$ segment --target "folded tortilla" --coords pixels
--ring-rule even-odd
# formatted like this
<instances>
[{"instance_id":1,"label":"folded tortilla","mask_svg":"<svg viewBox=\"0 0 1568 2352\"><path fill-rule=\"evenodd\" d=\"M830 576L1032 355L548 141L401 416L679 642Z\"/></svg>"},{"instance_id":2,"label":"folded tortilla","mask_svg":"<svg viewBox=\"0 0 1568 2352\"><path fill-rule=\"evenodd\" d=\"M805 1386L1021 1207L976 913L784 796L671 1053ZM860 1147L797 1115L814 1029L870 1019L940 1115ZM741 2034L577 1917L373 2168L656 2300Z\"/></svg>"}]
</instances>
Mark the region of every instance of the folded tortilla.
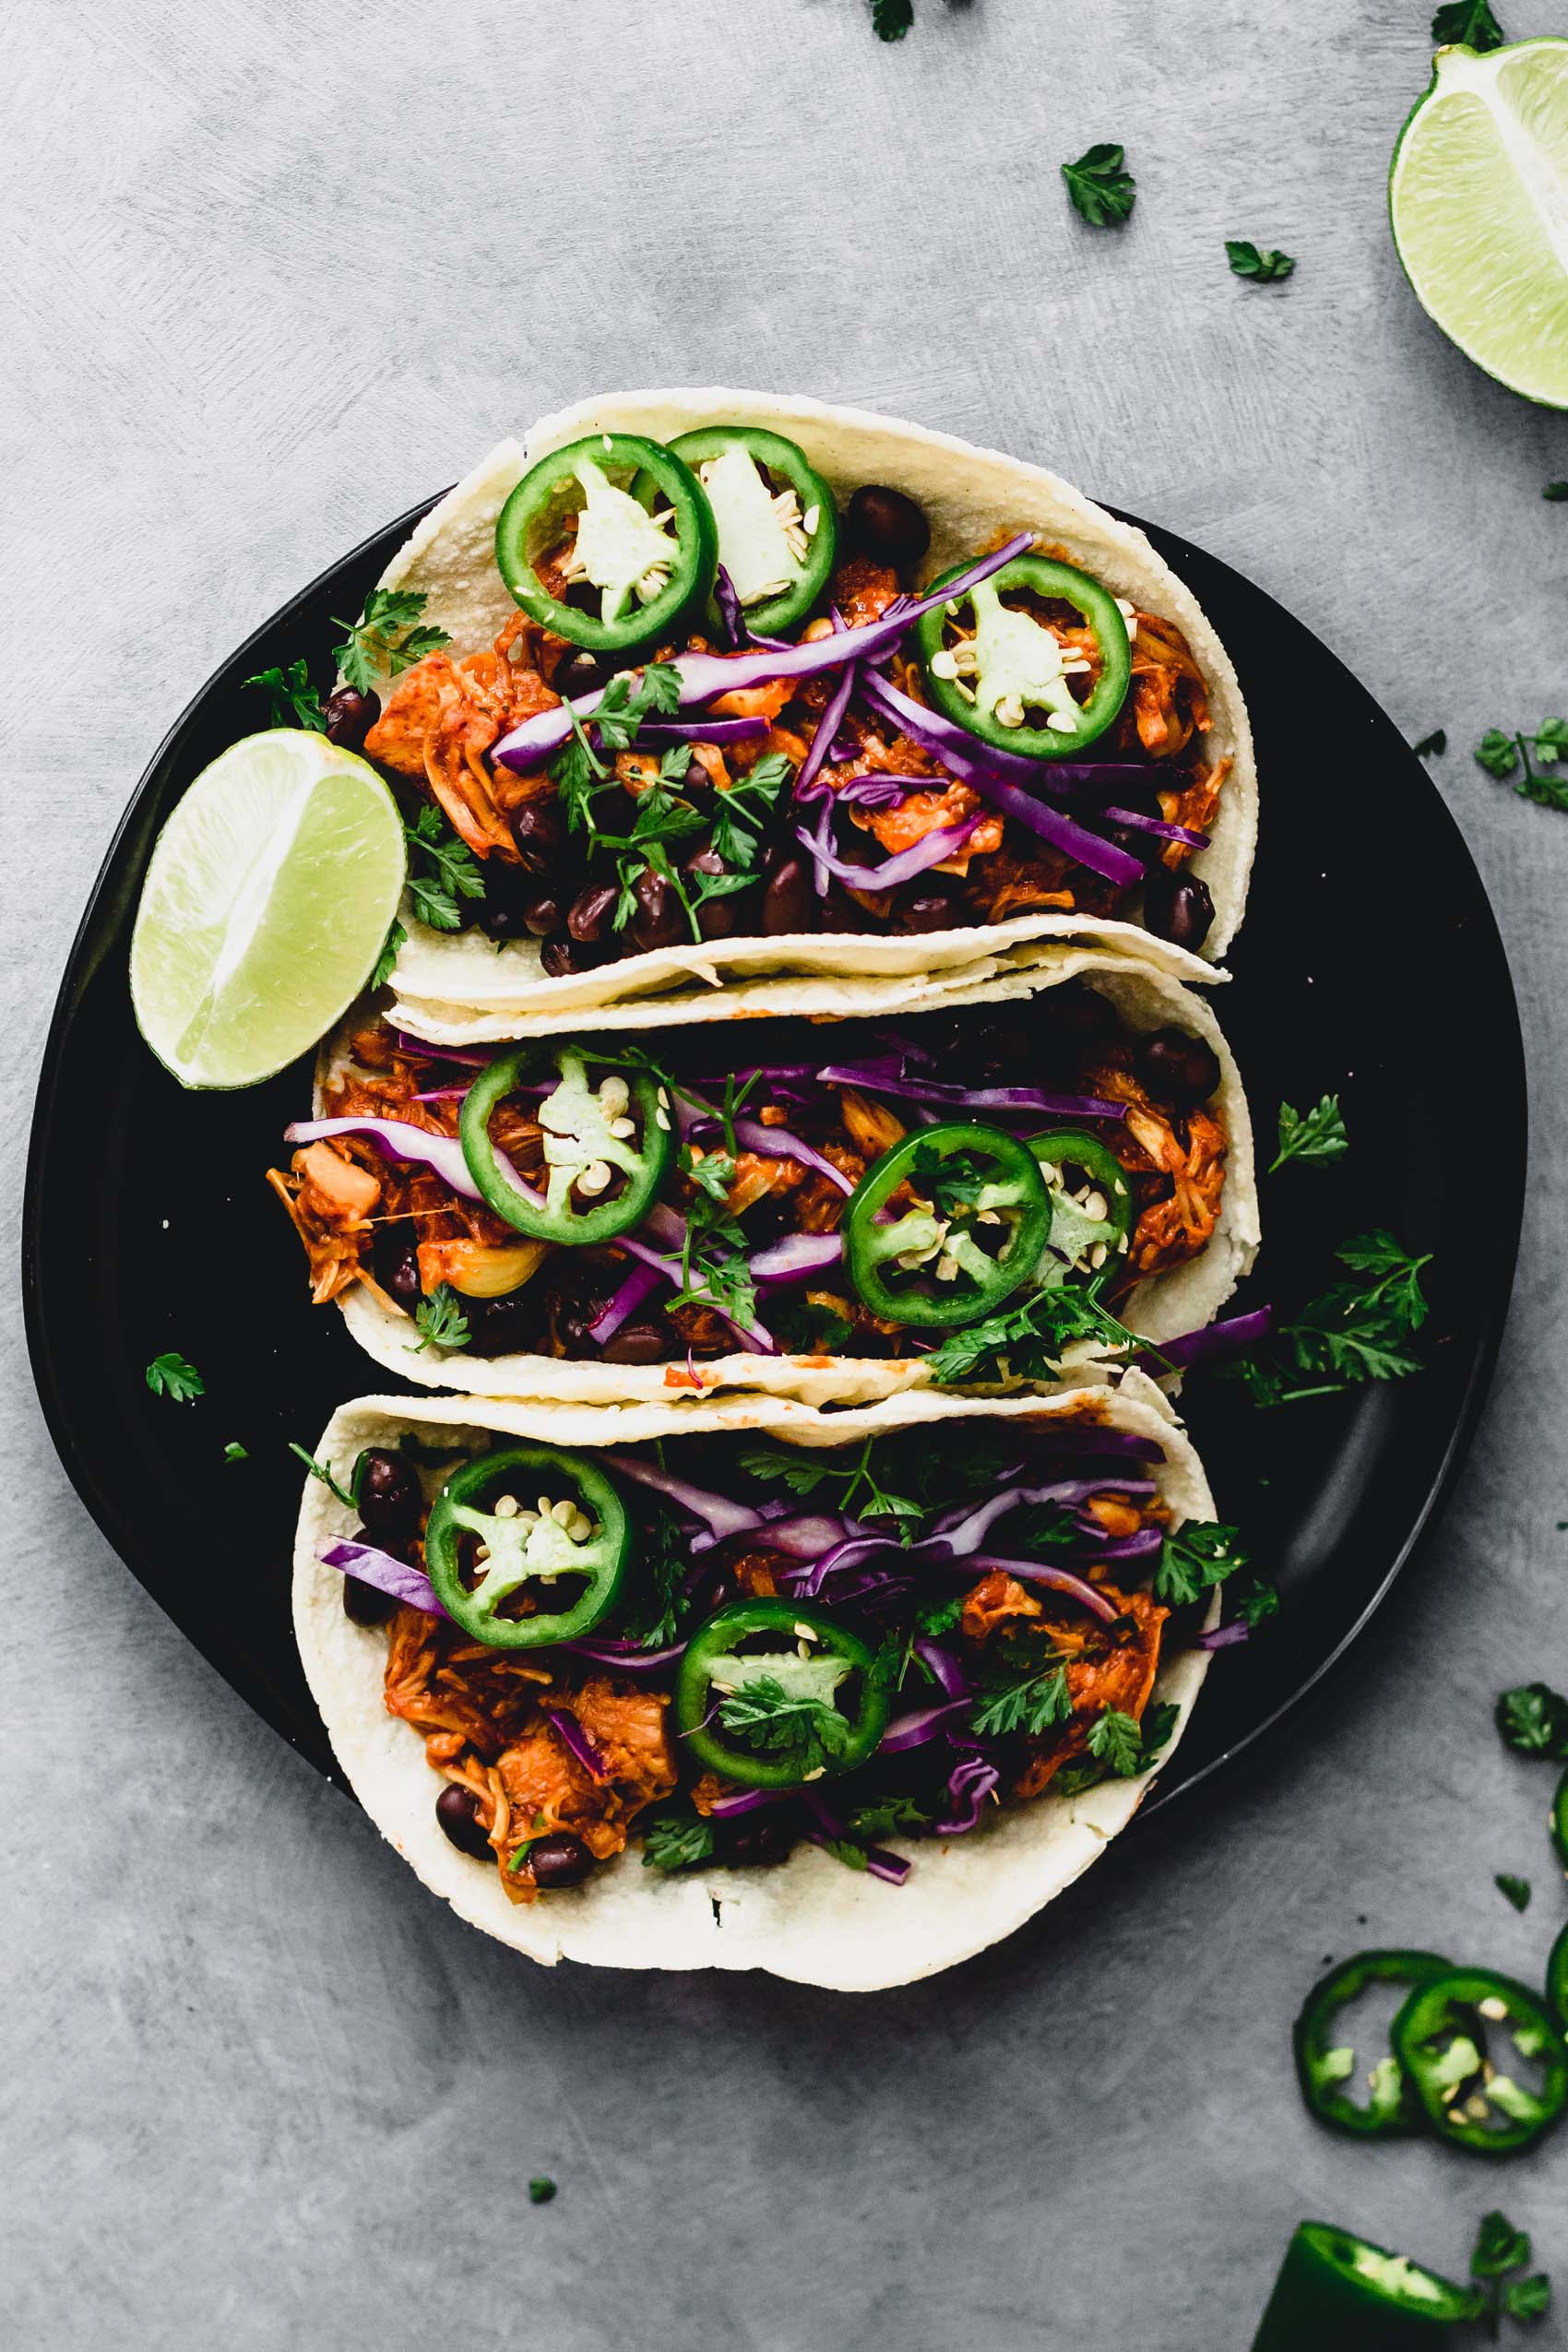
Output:
<instances>
[{"instance_id":1,"label":"folded tortilla","mask_svg":"<svg viewBox=\"0 0 1568 2352\"><path fill-rule=\"evenodd\" d=\"M1140 1031L1171 1025L1205 1039L1220 1061L1218 1103L1229 1134L1225 1186L1217 1229L1198 1257L1139 1282L1117 1311L1128 1326L1156 1343L1211 1322L1252 1264L1261 1237L1251 1125L1241 1081L1225 1039L1206 1002L1157 971L1134 966L1110 947L1037 942L1023 963L979 980L961 972L932 979L918 992L897 980L864 980L830 1009L861 1016L1025 1001L1075 978L1107 996L1127 1025ZM686 1366L637 1366L517 1354L490 1358L417 1346L411 1322L356 1281L339 1301L353 1336L377 1363L402 1379L481 1396L610 1405L642 1400L700 1402ZM741 1350L695 1364L704 1393L760 1392L820 1407L863 1404L930 1384L923 1360L770 1356ZM529 1033L583 1033L587 1028L650 1028L695 1016L697 1006L607 1008L591 1026L581 1014L529 1018ZM734 987L699 1004L704 1019L803 1009L778 997L794 983L775 980L766 1004L741 1005ZM358 1025L353 1015L324 1050L317 1075L316 1111L322 1112L324 1082L342 1059L344 1038ZM1086 1341L1067 1349L1071 1379L1094 1378L1097 1351ZM748 1031L747 1051L766 1057L761 1038Z\"/></svg>"},{"instance_id":2,"label":"folded tortilla","mask_svg":"<svg viewBox=\"0 0 1568 2352\"><path fill-rule=\"evenodd\" d=\"M383 1706L386 1631L356 1626L343 1610L341 1574L318 1561L321 1548L352 1534L354 1518L318 1480L307 1479L294 1551L293 1615L303 1663L339 1762L369 1817L428 1886L470 1923L547 1966L562 1958L613 1967L763 1969L784 1978L845 1990L876 1990L938 1973L1007 1936L1085 1871L1134 1814L1155 1774L1000 1808L972 1834L946 1840L887 1840L914 1865L897 1888L806 1847L775 1868L698 1867L671 1876L646 1867L636 1845L579 1887L514 1907L491 1867L457 1853L435 1822L436 1787L420 1734ZM363 1397L339 1408L319 1443L316 1457L344 1467L366 1445L392 1445L408 1431L427 1447L469 1451L506 1435L583 1448L708 1431L765 1431L801 1446L849 1446L882 1431L970 1416L1039 1423L1082 1418L1148 1436L1163 1449L1153 1474L1177 1524L1216 1515L1204 1471L1189 1439L1155 1387L1134 1372L1121 1387L985 1402L911 1396L826 1418L786 1399L736 1399L677 1410L656 1405L600 1410L456 1398ZM1159 1759L1162 1769L1181 1739L1208 1664L1207 1653L1189 1648L1162 1666L1152 1699L1176 1705L1181 1718Z\"/></svg>"},{"instance_id":3,"label":"folded tortilla","mask_svg":"<svg viewBox=\"0 0 1568 2352\"><path fill-rule=\"evenodd\" d=\"M595 431L635 433L661 441L719 421L760 425L791 437L839 493L873 481L901 489L921 505L932 529L926 577L1022 529L1034 531L1117 593L1172 621L1182 630L1207 685L1212 725L1205 744L1211 757L1231 759L1209 844L1186 868L1208 884L1216 916L1201 957L1159 940L1129 921L1041 909L998 923L923 933L810 934L714 940L631 955L579 975L547 979L533 940L495 944L482 932L440 934L404 916L408 937L392 973L399 1023L426 1037L425 1008L460 1007L489 1025L464 1031L465 1038L533 1033L538 1015L681 996L770 975L843 975L909 981L998 956L1029 941L1075 936L1111 942L1182 980L1206 981L1241 924L1256 831L1256 774L1248 716L1232 664L1195 599L1144 537L1043 469L914 424L803 398L719 388L628 392L585 401L540 422L522 443L505 441L422 521L386 569L380 585L423 591L425 621L448 632L454 659L486 648L517 610L494 564L493 529L505 499L529 467L549 452Z\"/></svg>"}]
</instances>

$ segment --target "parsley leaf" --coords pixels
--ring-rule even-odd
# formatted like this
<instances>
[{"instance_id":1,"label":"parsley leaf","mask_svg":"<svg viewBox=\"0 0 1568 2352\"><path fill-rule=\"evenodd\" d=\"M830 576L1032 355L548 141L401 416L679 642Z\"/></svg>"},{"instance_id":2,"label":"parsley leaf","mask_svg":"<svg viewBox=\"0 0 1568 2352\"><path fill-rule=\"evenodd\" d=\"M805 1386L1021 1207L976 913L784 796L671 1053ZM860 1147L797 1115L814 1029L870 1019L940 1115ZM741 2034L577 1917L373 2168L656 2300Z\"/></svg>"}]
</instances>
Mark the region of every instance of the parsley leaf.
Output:
<instances>
[{"instance_id":1,"label":"parsley leaf","mask_svg":"<svg viewBox=\"0 0 1568 2352\"><path fill-rule=\"evenodd\" d=\"M303 657L283 669L275 665L243 681L244 686L265 690L271 699L270 724L275 727L296 727L315 731L325 731L326 719L320 696L309 682L308 664Z\"/></svg>"},{"instance_id":2,"label":"parsley leaf","mask_svg":"<svg viewBox=\"0 0 1568 2352\"><path fill-rule=\"evenodd\" d=\"M713 847L727 866L749 873L755 865L761 832L773 816L785 786L791 781L795 771L790 760L779 753L761 758L748 773L734 779L728 788L715 793L716 814L712 837Z\"/></svg>"},{"instance_id":3,"label":"parsley leaf","mask_svg":"<svg viewBox=\"0 0 1568 2352\"><path fill-rule=\"evenodd\" d=\"M470 1327L458 1295L449 1283L443 1282L430 1294L421 1299L415 1313L416 1324L423 1336L411 1351L422 1352L430 1346L457 1350L469 1345Z\"/></svg>"},{"instance_id":4,"label":"parsley leaf","mask_svg":"<svg viewBox=\"0 0 1568 2352\"><path fill-rule=\"evenodd\" d=\"M530 2179L528 2184L528 2193L530 2204L537 2205L551 2202L558 2193L557 2183L548 2176L537 2176Z\"/></svg>"},{"instance_id":5,"label":"parsley leaf","mask_svg":"<svg viewBox=\"0 0 1568 2352\"><path fill-rule=\"evenodd\" d=\"M1549 502L1561 503L1568 500L1568 480L1558 480L1550 482L1543 487L1542 497Z\"/></svg>"},{"instance_id":6,"label":"parsley leaf","mask_svg":"<svg viewBox=\"0 0 1568 2352\"><path fill-rule=\"evenodd\" d=\"M1470 2263L1470 2275L1479 2278L1499 2277L1527 2263L1531 2257L1531 2242L1527 2234L1514 2227L1502 2212L1494 2209L1482 2217Z\"/></svg>"},{"instance_id":7,"label":"parsley leaf","mask_svg":"<svg viewBox=\"0 0 1568 2352\"><path fill-rule=\"evenodd\" d=\"M1159 1563L1155 1572L1154 1589L1157 1598L1171 1606L1188 1605L1248 1564L1248 1554L1239 1542L1239 1531L1234 1526L1218 1523L1191 1522L1179 1530L1168 1531L1163 1538Z\"/></svg>"},{"instance_id":8,"label":"parsley leaf","mask_svg":"<svg viewBox=\"0 0 1568 2352\"><path fill-rule=\"evenodd\" d=\"M224 1448L223 1460L226 1465L230 1465L249 1459L248 1451L239 1441L231 1441Z\"/></svg>"},{"instance_id":9,"label":"parsley leaf","mask_svg":"<svg viewBox=\"0 0 1568 2352\"><path fill-rule=\"evenodd\" d=\"M1281 1602L1277 1589L1269 1580L1254 1575L1232 1595L1234 1613L1253 1630L1278 1612Z\"/></svg>"},{"instance_id":10,"label":"parsley leaf","mask_svg":"<svg viewBox=\"0 0 1568 2352\"><path fill-rule=\"evenodd\" d=\"M1431 24L1431 39L1440 45L1463 44L1481 54L1504 44L1508 38L1493 15L1489 0L1448 0L1437 8Z\"/></svg>"},{"instance_id":11,"label":"parsley leaf","mask_svg":"<svg viewBox=\"0 0 1568 2352\"><path fill-rule=\"evenodd\" d=\"M849 1744L853 1727L834 1705L810 1696L792 1694L776 1676L761 1674L742 1688L719 1697L718 1723L743 1745L787 1760L802 1780L841 1757Z\"/></svg>"},{"instance_id":12,"label":"parsley leaf","mask_svg":"<svg viewBox=\"0 0 1568 2352\"><path fill-rule=\"evenodd\" d=\"M1568 779L1542 774L1541 768L1553 766L1568 754L1568 719L1548 716L1533 734L1522 731L1510 734L1493 727L1476 747L1474 756L1487 772L1502 782L1518 777L1514 789L1539 805L1568 812Z\"/></svg>"},{"instance_id":13,"label":"parsley leaf","mask_svg":"<svg viewBox=\"0 0 1568 2352\"><path fill-rule=\"evenodd\" d=\"M873 30L879 39L886 43L902 40L911 28L913 21L913 0L871 0L871 12Z\"/></svg>"},{"instance_id":14,"label":"parsley leaf","mask_svg":"<svg viewBox=\"0 0 1568 2352\"><path fill-rule=\"evenodd\" d=\"M1516 1911L1522 1913L1527 1909L1531 1899L1532 1890L1530 1882L1523 1877L1507 1873L1498 1873L1493 1881L1499 1890ZM1527 2260L1527 2253L1518 2259Z\"/></svg>"},{"instance_id":15,"label":"parsley leaf","mask_svg":"<svg viewBox=\"0 0 1568 2352\"><path fill-rule=\"evenodd\" d=\"M351 1512L357 1512L358 1506L354 1495L344 1488L336 1479L331 1465L321 1462L296 1442L290 1442L288 1449L303 1463L311 1476L326 1485L338 1500Z\"/></svg>"},{"instance_id":16,"label":"parsley leaf","mask_svg":"<svg viewBox=\"0 0 1568 2352\"><path fill-rule=\"evenodd\" d=\"M1555 1761L1568 1761L1568 1698L1540 1681L1503 1691L1496 1702L1493 1718L1505 1743L1521 1755L1544 1757Z\"/></svg>"},{"instance_id":17,"label":"parsley leaf","mask_svg":"<svg viewBox=\"0 0 1568 2352\"><path fill-rule=\"evenodd\" d=\"M932 1825L936 1814L907 1795L897 1795L866 1802L850 1810L844 1820L849 1836L861 1846L873 1844L885 1836L918 1832Z\"/></svg>"},{"instance_id":18,"label":"parsley leaf","mask_svg":"<svg viewBox=\"0 0 1568 2352\"><path fill-rule=\"evenodd\" d=\"M1416 755L1422 758L1444 754L1447 747L1446 730L1437 729L1418 741L1412 747Z\"/></svg>"},{"instance_id":19,"label":"parsley leaf","mask_svg":"<svg viewBox=\"0 0 1568 2352\"><path fill-rule=\"evenodd\" d=\"M1275 1172L1292 1158L1319 1163L1340 1158L1349 1146L1337 1096L1325 1093L1316 1106L1302 1116L1289 1103L1281 1103L1278 1114L1278 1151L1267 1172Z\"/></svg>"},{"instance_id":20,"label":"parsley leaf","mask_svg":"<svg viewBox=\"0 0 1568 2352\"><path fill-rule=\"evenodd\" d=\"M1545 2316L1550 2308L1551 2293L1550 2278L1546 2274L1538 2274L1505 2286L1503 2297L1503 2310L1509 2317L1523 2322Z\"/></svg>"},{"instance_id":21,"label":"parsley leaf","mask_svg":"<svg viewBox=\"0 0 1568 2352\"><path fill-rule=\"evenodd\" d=\"M1501 2211L1493 2210L1482 2217L1470 2263L1471 2278L1483 2283L1478 2293L1479 2307L1475 2316L1487 2320L1490 2339L1497 2341L1503 2314L1525 2322L1545 2315L1550 2305L1550 2283L1545 2273L1503 2284L1508 2272L1523 2268L1531 2260L1532 2249L1529 2234L1516 2228Z\"/></svg>"},{"instance_id":22,"label":"parsley leaf","mask_svg":"<svg viewBox=\"0 0 1568 2352\"><path fill-rule=\"evenodd\" d=\"M1408 1343L1429 1313L1420 1277L1431 1256L1413 1257L1383 1228L1348 1240L1335 1254L1355 1278L1336 1283L1304 1306L1299 1315L1222 1368L1220 1376L1241 1380L1255 1406L1271 1407L1372 1382L1405 1378L1420 1369L1420 1360Z\"/></svg>"},{"instance_id":23,"label":"parsley leaf","mask_svg":"<svg viewBox=\"0 0 1568 2352\"><path fill-rule=\"evenodd\" d=\"M936 1637L954 1629L961 1621L964 1597L958 1596L941 1602L930 1604L916 1611L916 1622L921 1633L929 1637Z\"/></svg>"},{"instance_id":24,"label":"parsley leaf","mask_svg":"<svg viewBox=\"0 0 1568 2352\"><path fill-rule=\"evenodd\" d=\"M1237 276L1258 282L1270 282L1284 279L1293 273L1296 264L1294 257L1278 249L1261 249L1249 241L1227 239L1226 245L1229 268Z\"/></svg>"},{"instance_id":25,"label":"parsley leaf","mask_svg":"<svg viewBox=\"0 0 1568 2352\"><path fill-rule=\"evenodd\" d=\"M644 1843L643 1866L671 1871L693 1867L711 1858L715 1848L715 1834L711 1821L683 1809L671 1809L646 1817L638 1825Z\"/></svg>"},{"instance_id":26,"label":"parsley leaf","mask_svg":"<svg viewBox=\"0 0 1568 2352\"><path fill-rule=\"evenodd\" d=\"M417 919L434 930L456 931L462 925L457 898L483 898L485 880L475 855L447 824L441 811L428 802L420 809L414 824L404 827L409 858L407 886ZM391 945L391 932L376 969L379 977Z\"/></svg>"},{"instance_id":27,"label":"parsley leaf","mask_svg":"<svg viewBox=\"0 0 1568 2352\"><path fill-rule=\"evenodd\" d=\"M146 1367L145 1377L148 1387L154 1395L166 1396L175 1402L193 1401L205 1394L205 1382L196 1367L175 1350L159 1355Z\"/></svg>"},{"instance_id":28,"label":"parsley leaf","mask_svg":"<svg viewBox=\"0 0 1568 2352\"><path fill-rule=\"evenodd\" d=\"M395 968L398 956L407 939L406 929L395 920L390 926L371 978L371 988L378 989L387 984Z\"/></svg>"},{"instance_id":29,"label":"parsley leaf","mask_svg":"<svg viewBox=\"0 0 1568 2352\"><path fill-rule=\"evenodd\" d=\"M1097 1288L1064 1284L1037 1291L1021 1305L950 1334L926 1360L931 1379L938 1384L1009 1375L1023 1380L1056 1378L1063 1348L1076 1338L1092 1338L1110 1348L1143 1350L1146 1346L1099 1303Z\"/></svg>"},{"instance_id":30,"label":"parsley leaf","mask_svg":"<svg viewBox=\"0 0 1568 2352\"><path fill-rule=\"evenodd\" d=\"M1105 1764L1114 1776L1131 1777L1141 1768L1144 1740L1137 1717L1115 1708L1106 1708L1089 1728L1087 1741L1089 1754Z\"/></svg>"},{"instance_id":31,"label":"parsley leaf","mask_svg":"<svg viewBox=\"0 0 1568 2352\"><path fill-rule=\"evenodd\" d=\"M367 597L361 621L351 624L334 615L337 625L348 631L345 639L334 649L338 664L349 684L362 694L374 691L383 678L393 679L428 654L451 642L447 633L434 626L417 626L428 600L425 591L375 588Z\"/></svg>"},{"instance_id":32,"label":"parsley leaf","mask_svg":"<svg viewBox=\"0 0 1568 2352\"><path fill-rule=\"evenodd\" d=\"M806 1355L838 1353L852 1334L853 1323L838 1307L799 1294L790 1294L769 1308L768 1328L785 1353Z\"/></svg>"},{"instance_id":33,"label":"parsley leaf","mask_svg":"<svg viewBox=\"0 0 1568 2352\"><path fill-rule=\"evenodd\" d=\"M1000 1686L977 1704L969 1716L970 1728L980 1738L995 1738L1022 1733L1037 1737L1071 1716L1073 1706L1064 1666L1050 1663L1024 1678Z\"/></svg>"},{"instance_id":34,"label":"parsley leaf","mask_svg":"<svg viewBox=\"0 0 1568 2352\"><path fill-rule=\"evenodd\" d=\"M887 1516L917 1522L925 1513L913 1498L885 1486L876 1457L876 1440L867 1438L858 1455L849 1462L825 1457L813 1458L764 1444L744 1449L738 1458L748 1474L765 1480L779 1479L799 1496L810 1496L828 1483L840 1488L833 1506L846 1515L856 1513L864 1517Z\"/></svg>"},{"instance_id":35,"label":"parsley leaf","mask_svg":"<svg viewBox=\"0 0 1568 2352\"><path fill-rule=\"evenodd\" d=\"M1135 181L1124 168L1124 148L1119 143L1099 143L1091 147L1075 162L1060 166L1074 207L1087 222L1100 227L1123 223L1131 214L1135 201Z\"/></svg>"}]
</instances>

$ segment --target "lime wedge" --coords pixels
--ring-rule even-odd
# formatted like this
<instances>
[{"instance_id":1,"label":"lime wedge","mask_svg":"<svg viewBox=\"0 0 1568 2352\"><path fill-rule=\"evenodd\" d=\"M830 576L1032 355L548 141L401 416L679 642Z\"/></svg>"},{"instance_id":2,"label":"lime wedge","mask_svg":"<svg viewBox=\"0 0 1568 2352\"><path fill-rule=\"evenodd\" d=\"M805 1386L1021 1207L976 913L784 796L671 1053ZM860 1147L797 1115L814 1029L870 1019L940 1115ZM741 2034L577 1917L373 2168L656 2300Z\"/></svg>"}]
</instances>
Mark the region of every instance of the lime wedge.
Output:
<instances>
[{"instance_id":1,"label":"lime wedge","mask_svg":"<svg viewBox=\"0 0 1568 2352\"><path fill-rule=\"evenodd\" d=\"M187 790L155 844L137 911L129 960L135 1016L149 1047L183 1084L194 1087L240 1088L271 1076L310 1048L343 1013L372 973L398 906L407 863L402 826L391 795L369 764L309 731L276 730L245 738L222 754Z\"/></svg>"},{"instance_id":2,"label":"lime wedge","mask_svg":"<svg viewBox=\"0 0 1568 2352\"><path fill-rule=\"evenodd\" d=\"M1538 402L1568 408L1568 39L1542 38L1505 46L1483 55L1459 45L1437 52L1432 83L1408 118L1395 151L1389 178L1394 243L1412 288L1435 324L1470 358L1502 382Z\"/></svg>"}]
</instances>

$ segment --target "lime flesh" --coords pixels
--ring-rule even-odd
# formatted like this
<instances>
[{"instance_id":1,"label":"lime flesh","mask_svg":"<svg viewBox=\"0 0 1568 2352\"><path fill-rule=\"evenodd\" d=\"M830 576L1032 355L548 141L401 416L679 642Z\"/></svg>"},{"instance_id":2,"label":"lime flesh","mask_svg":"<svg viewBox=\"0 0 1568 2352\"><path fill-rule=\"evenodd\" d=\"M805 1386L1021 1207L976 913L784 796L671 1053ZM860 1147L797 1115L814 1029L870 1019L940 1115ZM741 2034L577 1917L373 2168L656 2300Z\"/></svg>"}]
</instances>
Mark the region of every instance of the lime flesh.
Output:
<instances>
[{"instance_id":1,"label":"lime flesh","mask_svg":"<svg viewBox=\"0 0 1568 2352\"><path fill-rule=\"evenodd\" d=\"M185 792L155 844L137 916L130 955L131 994L137 1022L151 1051L189 1087L235 1088L259 1083L306 1051L339 1017L372 974L398 906L407 864L402 825L390 794L371 766L312 731L278 729L244 739L220 756Z\"/></svg>"},{"instance_id":2,"label":"lime flesh","mask_svg":"<svg viewBox=\"0 0 1568 2352\"><path fill-rule=\"evenodd\" d=\"M1390 182L1391 221L1399 257L1417 296L1436 325L1469 357L1507 386L1541 403L1568 408L1568 39L1540 39L1512 44L1481 56L1463 46L1438 51L1432 83L1406 124L1393 159Z\"/></svg>"}]
</instances>

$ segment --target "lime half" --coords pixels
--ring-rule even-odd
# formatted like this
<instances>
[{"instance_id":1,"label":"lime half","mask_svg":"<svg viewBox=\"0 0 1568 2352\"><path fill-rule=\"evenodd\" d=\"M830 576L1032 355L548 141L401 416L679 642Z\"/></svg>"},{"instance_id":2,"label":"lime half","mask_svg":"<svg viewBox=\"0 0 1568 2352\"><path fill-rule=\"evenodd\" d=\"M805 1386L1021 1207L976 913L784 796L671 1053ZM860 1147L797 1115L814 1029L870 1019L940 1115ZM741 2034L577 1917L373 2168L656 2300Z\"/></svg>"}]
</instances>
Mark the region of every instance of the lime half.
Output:
<instances>
[{"instance_id":1,"label":"lime half","mask_svg":"<svg viewBox=\"0 0 1568 2352\"><path fill-rule=\"evenodd\" d=\"M136 921L130 956L131 991L137 1019L151 1050L187 1087L231 1088L257 1084L307 1051L342 1014L373 971L398 903L407 862L402 825L389 791L368 764L309 731L276 730L245 738L220 756L186 791L155 844Z\"/></svg>"},{"instance_id":2,"label":"lime half","mask_svg":"<svg viewBox=\"0 0 1568 2352\"><path fill-rule=\"evenodd\" d=\"M1432 83L1409 117L1394 153L1390 182L1391 220L1396 245L1412 288L1435 324L1471 359L1509 386L1541 403L1568 408L1568 40L1545 38L1505 46L1483 55L1459 45L1437 52Z\"/></svg>"}]
</instances>

